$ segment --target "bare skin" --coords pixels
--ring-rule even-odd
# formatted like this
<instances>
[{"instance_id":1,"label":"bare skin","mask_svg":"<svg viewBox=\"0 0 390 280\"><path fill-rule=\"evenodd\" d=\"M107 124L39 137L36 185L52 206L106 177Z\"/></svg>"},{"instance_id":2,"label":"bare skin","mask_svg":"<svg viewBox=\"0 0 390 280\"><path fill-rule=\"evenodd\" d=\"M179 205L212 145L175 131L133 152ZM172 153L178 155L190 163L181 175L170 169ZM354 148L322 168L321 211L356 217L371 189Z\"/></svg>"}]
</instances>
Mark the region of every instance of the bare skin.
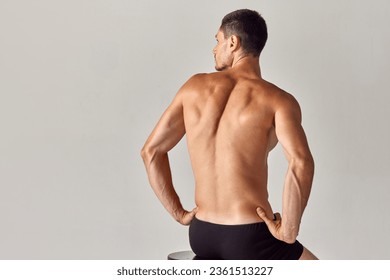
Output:
<instances>
[{"instance_id":1,"label":"bare skin","mask_svg":"<svg viewBox=\"0 0 390 280\"><path fill-rule=\"evenodd\" d=\"M164 113L146 142L141 152L152 188L161 202L174 219L187 226L195 215L201 220L219 224L244 224L264 221L274 237L287 243L294 243L298 234L301 219L309 198L314 171L314 163L301 122L301 113L299 105L293 96L261 78L259 58L243 52L238 36L225 37L219 30L216 37L218 43L213 51L218 72L209 74L198 74L189 79L178 92L171 104ZM168 153L181 139L186 136L195 182L195 202L197 207L190 211L184 209L173 186L168 157ZM268 154L278 142L282 145L289 165L285 180L283 195L282 215L276 213L277 219L273 221L273 210L268 200L267 179L268 168L267 163ZM305 248L300 259L316 259L314 255Z\"/></svg>"}]
</instances>

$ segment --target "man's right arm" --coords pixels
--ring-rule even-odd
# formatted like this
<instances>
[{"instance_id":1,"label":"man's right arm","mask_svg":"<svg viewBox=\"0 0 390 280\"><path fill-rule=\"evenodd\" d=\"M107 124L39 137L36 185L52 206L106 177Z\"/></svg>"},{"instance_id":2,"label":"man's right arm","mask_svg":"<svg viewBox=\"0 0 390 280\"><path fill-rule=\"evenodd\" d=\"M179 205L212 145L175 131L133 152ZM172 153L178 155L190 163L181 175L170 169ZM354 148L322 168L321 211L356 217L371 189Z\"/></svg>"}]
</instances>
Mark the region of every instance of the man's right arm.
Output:
<instances>
[{"instance_id":1,"label":"man's right arm","mask_svg":"<svg viewBox=\"0 0 390 280\"><path fill-rule=\"evenodd\" d=\"M156 195L166 209L174 219L182 224L189 224L196 212L196 208L189 212L184 209L176 192L173 185L171 171L168 156L168 152L181 140L185 133L185 129L183 111L183 96L188 89L190 82L189 80L179 91L170 105L166 110L153 130L142 149L141 153L149 179L150 184Z\"/></svg>"}]
</instances>

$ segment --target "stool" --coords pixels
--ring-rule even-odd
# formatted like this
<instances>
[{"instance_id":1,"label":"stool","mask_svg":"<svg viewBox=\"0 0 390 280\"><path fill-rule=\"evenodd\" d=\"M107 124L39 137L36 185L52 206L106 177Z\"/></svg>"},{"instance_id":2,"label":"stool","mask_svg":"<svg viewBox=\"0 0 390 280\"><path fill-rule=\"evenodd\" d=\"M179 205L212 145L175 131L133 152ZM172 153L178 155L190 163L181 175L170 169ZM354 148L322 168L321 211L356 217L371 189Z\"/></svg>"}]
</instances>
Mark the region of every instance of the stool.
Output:
<instances>
[{"instance_id":1,"label":"stool","mask_svg":"<svg viewBox=\"0 0 390 280\"><path fill-rule=\"evenodd\" d=\"M191 260L195 259L196 255L191 251L190 250L186 251L181 251L172 253L168 255L167 259L170 260Z\"/></svg>"}]
</instances>

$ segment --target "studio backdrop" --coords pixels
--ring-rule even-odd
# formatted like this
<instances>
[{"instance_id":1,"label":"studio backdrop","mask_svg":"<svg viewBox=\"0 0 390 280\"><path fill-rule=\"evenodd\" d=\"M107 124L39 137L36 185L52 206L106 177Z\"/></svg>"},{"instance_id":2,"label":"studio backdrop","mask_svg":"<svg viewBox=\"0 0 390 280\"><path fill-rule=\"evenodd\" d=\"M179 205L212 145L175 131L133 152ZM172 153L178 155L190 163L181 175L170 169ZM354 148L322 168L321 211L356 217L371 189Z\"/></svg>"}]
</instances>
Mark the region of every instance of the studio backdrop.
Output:
<instances>
[{"instance_id":1,"label":"studio backdrop","mask_svg":"<svg viewBox=\"0 0 390 280\"><path fill-rule=\"evenodd\" d=\"M321 259L390 259L390 225L388 221L390 194L390 128L389 124L390 22L390 2L385 0L363 1L334 0L330 1L297 0L293 1L194 1L172 0L167 1L87 0L50 1L0 0L0 259L165 259L170 252L189 249L188 228L177 224L160 204L149 185L140 155L140 150L153 127L182 84L195 73L214 71L213 50L217 30L224 15L236 9L245 8L258 10L268 23L269 38L260 59L263 77L294 95L301 105L304 127L317 166L311 196L302 221L299 240ZM169 153L175 186L186 209L194 207L194 181L184 138L177 147ZM281 211L282 188L287 164L279 145L271 154L269 160L269 184L270 200L275 211Z\"/></svg>"}]
</instances>

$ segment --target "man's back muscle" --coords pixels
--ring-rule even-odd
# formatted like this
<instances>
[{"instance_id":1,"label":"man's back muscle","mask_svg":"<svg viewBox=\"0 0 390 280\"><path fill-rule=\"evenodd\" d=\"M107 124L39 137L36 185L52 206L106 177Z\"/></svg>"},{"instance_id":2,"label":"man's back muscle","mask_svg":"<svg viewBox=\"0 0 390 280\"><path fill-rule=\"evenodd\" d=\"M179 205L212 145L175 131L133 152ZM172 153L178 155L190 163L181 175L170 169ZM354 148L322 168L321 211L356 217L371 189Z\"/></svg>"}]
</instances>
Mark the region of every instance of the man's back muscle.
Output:
<instances>
[{"instance_id":1,"label":"man's back muscle","mask_svg":"<svg viewBox=\"0 0 390 280\"><path fill-rule=\"evenodd\" d=\"M218 223L246 223L260 221L255 208L261 206L268 212L273 213L268 201L267 184L267 160L268 152L277 144L274 129L274 102L282 94L281 90L257 77L249 78L235 75L233 71L225 71L218 73L197 75L190 80L183 101L183 110L188 146L196 183L196 203L199 208L197 216L202 219Z\"/></svg>"}]
</instances>

